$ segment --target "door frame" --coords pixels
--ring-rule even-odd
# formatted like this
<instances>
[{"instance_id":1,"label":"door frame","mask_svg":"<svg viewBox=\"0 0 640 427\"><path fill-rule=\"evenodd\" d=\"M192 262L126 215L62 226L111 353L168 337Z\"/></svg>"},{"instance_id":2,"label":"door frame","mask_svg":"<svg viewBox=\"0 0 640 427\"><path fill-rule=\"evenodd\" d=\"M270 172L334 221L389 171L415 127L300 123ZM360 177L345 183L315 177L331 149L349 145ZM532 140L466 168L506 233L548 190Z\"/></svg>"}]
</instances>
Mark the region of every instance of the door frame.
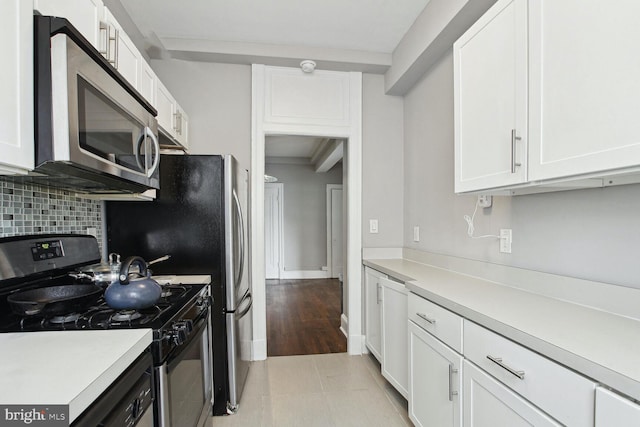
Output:
<instances>
[{"instance_id":1,"label":"door frame","mask_svg":"<svg viewBox=\"0 0 640 427\"><path fill-rule=\"evenodd\" d=\"M267 99L266 65L252 64L252 106L251 167L253 204L251 214L252 256L252 294L254 298L252 356L253 360L263 360L267 358L266 325L266 296L264 266L264 198L265 136L270 135L296 135L341 138L347 140L343 167L347 168L346 178L343 182L344 188L347 192L345 212L347 231L345 251L344 282L348 303L345 308L348 319L347 330L347 352L352 355L361 355L364 349L364 336L362 330L362 147L362 72L348 72L348 123L343 126L334 126L315 124L265 122L265 106L270 99Z\"/></svg>"},{"instance_id":2,"label":"door frame","mask_svg":"<svg viewBox=\"0 0 640 427\"><path fill-rule=\"evenodd\" d=\"M343 190L343 184L326 184L326 194L327 224L327 272L329 277L332 278L334 277L334 269L332 255L333 251L332 244L332 223L333 219L332 210L332 197L331 192L336 189ZM342 216L344 222L344 203L343 208ZM343 237L344 235L344 226L343 228ZM344 244L343 246L343 255L344 253ZM344 262L343 264L343 271L344 269Z\"/></svg>"},{"instance_id":3,"label":"door frame","mask_svg":"<svg viewBox=\"0 0 640 427\"><path fill-rule=\"evenodd\" d=\"M273 187L277 190L278 204L279 207L278 212L278 217L276 220L278 224L278 234L277 238L278 242L278 279L281 279L283 275L284 265L283 267L284 259L284 246L283 248L284 240L284 232L283 228L284 222L283 211L284 203L283 196L284 194L283 183L265 183L265 189L268 187ZM265 274L266 276L266 269ZM265 243L266 246L266 240Z\"/></svg>"}]
</instances>

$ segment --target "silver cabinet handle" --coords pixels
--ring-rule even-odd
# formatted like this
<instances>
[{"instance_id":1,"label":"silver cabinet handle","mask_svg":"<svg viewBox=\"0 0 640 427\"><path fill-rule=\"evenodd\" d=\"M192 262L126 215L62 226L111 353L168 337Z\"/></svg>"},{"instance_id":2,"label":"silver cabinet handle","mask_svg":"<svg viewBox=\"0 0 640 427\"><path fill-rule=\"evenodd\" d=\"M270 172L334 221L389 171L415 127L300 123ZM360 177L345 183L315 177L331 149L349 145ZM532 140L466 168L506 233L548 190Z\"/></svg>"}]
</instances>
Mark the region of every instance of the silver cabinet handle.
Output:
<instances>
[{"instance_id":1,"label":"silver cabinet handle","mask_svg":"<svg viewBox=\"0 0 640 427\"><path fill-rule=\"evenodd\" d=\"M519 371L512 368L502 362L502 358L489 355L485 356L491 361L507 371L521 380L523 380L525 376L525 372L523 371Z\"/></svg>"},{"instance_id":2,"label":"silver cabinet handle","mask_svg":"<svg viewBox=\"0 0 640 427\"><path fill-rule=\"evenodd\" d=\"M112 37L112 26L107 26L107 46L106 50L107 56L107 61L113 65L117 70L117 48L118 40L117 42L118 34L117 29L114 29ZM112 53L111 46L112 41L114 48Z\"/></svg>"},{"instance_id":3,"label":"silver cabinet handle","mask_svg":"<svg viewBox=\"0 0 640 427\"><path fill-rule=\"evenodd\" d=\"M435 324L436 322L436 320L432 318L430 318L424 313L415 312L417 316L431 324Z\"/></svg>"},{"instance_id":4,"label":"silver cabinet handle","mask_svg":"<svg viewBox=\"0 0 640 427\"><path fill-rule=\"evenodd\" d=\"M99 26L99 30L101 34L104 33L104 37L102 40L103 45L99 47L104 47L104 49L100 49L99 53L103 56L108 60L109 58L109 29L107 23L100 21Z\"/></svg>"},{"instance_id":5,"label":"silver cabinet handle","mask_svg":"<svg viewBox=\"0 0 640 427\"><path fill-rule=\"evenodd\" d=\"M458 391L453 390L453 380L452 378L453 374L457 374L459 369L455 369L453 364L449 364L449 377L448 375L449 381L449 401L453 401L453 397L454 395L458 395Z\"/></svg>"},{"instance_id":6,"label":"silver cabinet handle","mask_svg":"<svg viewBox=\"0 0 640 427\"><path fill-rule=\"evenodd\" d=\"M118 60L119 52L119 31L117 28L115 31L115 44L114 65L117 70L119 62Z\"/></svg>"},{"instance_id":7,"label":"silver cabinet handle","mask_svg":"<svg viewBox=\"0 0 640 427\"><path fill-rule=\"evenodd\" d=\"M522 138L516 135L516 130L512 128L511 133L511 173L515 173L516 171L516 167L522 166L520 162L516 162L516 141L520 141Z\"/></svg>"}]
</instances>

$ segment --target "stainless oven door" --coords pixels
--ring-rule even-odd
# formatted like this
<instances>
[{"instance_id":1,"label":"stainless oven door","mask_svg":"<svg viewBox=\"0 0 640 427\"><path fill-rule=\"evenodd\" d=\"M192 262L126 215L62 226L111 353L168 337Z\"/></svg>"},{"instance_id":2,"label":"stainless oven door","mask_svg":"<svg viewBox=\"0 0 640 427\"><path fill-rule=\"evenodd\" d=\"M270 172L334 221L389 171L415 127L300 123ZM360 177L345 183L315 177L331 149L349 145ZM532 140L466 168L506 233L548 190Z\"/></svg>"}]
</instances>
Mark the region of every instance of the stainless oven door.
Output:
<instances>
[{"instance_id":1,"label":"stainless oven door","mask_svg":"<svg viewBox=\"0 0 640 427\"><path fill-rule=\"evenodd\" d=\"M53 160L72 163L85 168L153 187L158 188L159 147L157 137L157 123L155 117L115 79L87 54L66 34L57 34L51 38L51 51Z\"/></svg>"},{"instance_id":2,"label":"stainless oven door","mask_svg":"<svg viewBox=\"0 0 640 427\"><path fill-rule=\"evenodd\" d=\"M211 402L212 387L209 370L210 360L210 349L208 327L209 321L208 316L201 320L190 335L189 341L177 348L165 364L155 368L156 378L158 382L157 411L158 425L162 427L192 427L201 426L209 413Z\"/></svg>"}]
</instances>

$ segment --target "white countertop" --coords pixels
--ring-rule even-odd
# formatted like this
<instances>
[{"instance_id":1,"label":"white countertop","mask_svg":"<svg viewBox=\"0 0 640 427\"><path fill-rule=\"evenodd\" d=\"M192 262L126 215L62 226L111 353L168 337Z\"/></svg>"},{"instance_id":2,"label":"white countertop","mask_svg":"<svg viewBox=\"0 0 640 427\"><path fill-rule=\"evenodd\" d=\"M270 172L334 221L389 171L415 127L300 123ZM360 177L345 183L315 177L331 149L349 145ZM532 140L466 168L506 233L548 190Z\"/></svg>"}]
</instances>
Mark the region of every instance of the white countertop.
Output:
<instances>
[{"instance_id":1,"label":"white countertop","mask_svg":"<svg viewBox=\"0 0 640 427\"><path fill-rule=\"evenodd\" d=\"M640 400L640 321L600 310L556 299L440 268L404 259L378 259L364 261L365 265L404 281L409 290L554 360L635 399Z\"/></svg>"},{"instance_id":2,"label":"white countertop","mask_svg":"<svg viewBox=\"0 0 640 427\"><path fill-rule=\"evenodd\" d=\"M71 421L78 417L152 342L152 329L129 329L122 330L56 331L0 334L0 378L2 378L0 390L0 404L54 404L69 405L69 416Z\"/></svg>"}]
</instances>

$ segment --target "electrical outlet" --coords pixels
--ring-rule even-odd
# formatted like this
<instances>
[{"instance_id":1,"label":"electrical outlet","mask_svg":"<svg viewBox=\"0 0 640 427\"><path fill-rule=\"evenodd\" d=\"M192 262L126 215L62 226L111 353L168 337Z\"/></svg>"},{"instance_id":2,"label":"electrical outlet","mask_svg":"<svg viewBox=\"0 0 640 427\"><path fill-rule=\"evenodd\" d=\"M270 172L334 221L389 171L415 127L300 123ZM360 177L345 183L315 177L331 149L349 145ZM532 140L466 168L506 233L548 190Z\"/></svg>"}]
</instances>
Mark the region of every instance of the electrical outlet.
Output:
<instances>
[{"instance_id":1,"label":"electrical outlet","mask_svg":"<svg viewBox=\"0 0 640 427\"><path fill-rule=\"evenodd\" d=\"M89 235L96 237L97 237L97 231L96 227L87 227L86 230L86 234Z\"/></svg>"},{"instance_id":2,"label":"electrical outlet","mask_svg":"<svg viewBox=\"0 0 640 427\"><path fill-rule=\"evenodd\" d=\"M370 219L370 228L369 232L372 234L374 234L378 233L378 220L376 219Z\"/></svg>"},{"instance_id":3,"label":"electrical outlet","mask_svg":"<svg viewBox=\"0 0 640 427\"><path fill-rule=\"evenodd\" d=\"M492 196L488 195L479 195L478 198L478 206L482 208L487 208L492 206Z\"/></svg>"},{"instance_id":4,"label":"electrical outlet","mask_svg":"<svg viewBox=\"0 0 640 427\"><path fill-rule=\"evenodd\" d=\"M503 253L511 253L512 251L512 230L510 229L500 229L500 252Z\"/></svg>"},{"instance_id":5,"label":"electrical outlet","mask_svg":"<svg viewBox=\"0 0 640 427\"><path fill-rule=\"evenodd\" d=\"M413 233L413 241L415 242L419 242L420 238L420 231L419 226L414 226Z\"/></svg>"}]
</instances>

